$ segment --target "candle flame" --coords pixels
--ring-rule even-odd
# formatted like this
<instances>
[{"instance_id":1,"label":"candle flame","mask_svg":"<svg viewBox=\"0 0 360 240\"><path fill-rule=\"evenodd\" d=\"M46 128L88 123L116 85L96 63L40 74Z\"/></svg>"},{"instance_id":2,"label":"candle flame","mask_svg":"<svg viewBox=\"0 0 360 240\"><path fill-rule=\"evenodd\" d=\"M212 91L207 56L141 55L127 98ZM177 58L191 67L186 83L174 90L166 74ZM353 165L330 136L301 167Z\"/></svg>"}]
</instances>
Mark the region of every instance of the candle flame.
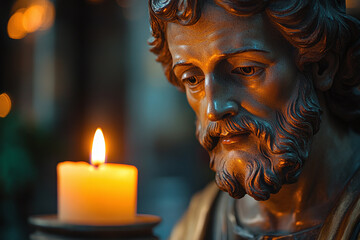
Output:
<instances>
[{"instance_id":1,"label":"candle flame","mask_svg":"<svg viewBox=\"0 0 360 240\"><path fill-rule=\"evenodd\" d=\"M105 161L105 141L103 133L101 129L99 128L97 128L94 136L92 148L91 164L96 166L104 163Z\"/></svg>"}]
</instances>

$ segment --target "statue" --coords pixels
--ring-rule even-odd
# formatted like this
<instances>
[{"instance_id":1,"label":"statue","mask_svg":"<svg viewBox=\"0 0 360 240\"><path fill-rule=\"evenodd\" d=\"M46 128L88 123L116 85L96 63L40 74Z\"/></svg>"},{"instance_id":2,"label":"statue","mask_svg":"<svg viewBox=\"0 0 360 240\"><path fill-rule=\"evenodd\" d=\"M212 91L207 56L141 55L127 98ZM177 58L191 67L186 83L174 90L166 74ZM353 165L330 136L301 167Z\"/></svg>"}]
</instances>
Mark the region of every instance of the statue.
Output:
<instances>
[{"instance_id":1,"label":"statue","mask_svg":"<svg viewBox=\"0 0 360 240\"><path fill-rule=\"evenodd\" d=\"M357 239L360 231L360 120L360 21L345 14L345 0L149 0L150 19L153 38L150 43L170 82L185 92L189 104L196 114L196 137L210 155L210 168L216 172L215 181L220 191L213 184L194 197L186 214L175 229L170 239L328 239Z\"/></svg>"}]
</instances>

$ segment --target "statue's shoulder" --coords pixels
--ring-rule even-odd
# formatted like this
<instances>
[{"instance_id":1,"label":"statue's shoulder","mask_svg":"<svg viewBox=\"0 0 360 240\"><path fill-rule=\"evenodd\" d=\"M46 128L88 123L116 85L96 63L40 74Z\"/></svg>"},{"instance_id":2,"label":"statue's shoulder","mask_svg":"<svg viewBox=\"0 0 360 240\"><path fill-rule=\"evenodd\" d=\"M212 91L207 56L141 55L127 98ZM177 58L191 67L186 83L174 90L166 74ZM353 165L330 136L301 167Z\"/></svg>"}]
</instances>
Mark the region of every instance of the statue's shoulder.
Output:
<instances>
[{"instance_id":1,"label":"statue's shoulder","mask_svg":"<svg viewBox=\"0 0 360 240\"><path fill-rule=\"evenodd\" d=\"M334 239L338 240L349 240L360 240L360 175L360 171L359 169L349 182L341 195L338 200L336 205L331 212L327 218L323 226L318 239L321 240L330 240Z\"/></svg>"},{"instance_id":2,"label":"statue's shoulder","mask_svg":"<svg viewBox=\"0 0 360 240\"><path fill-rule=\"evenodd\" d=\"M194 240L203 239L209 218L211 211L210 211L219 192L218 186L213 182L206 186L203 190L195 194L192 198L189 206L185 214L173 230L169 240Z\"/></svg>"}]
</instances>

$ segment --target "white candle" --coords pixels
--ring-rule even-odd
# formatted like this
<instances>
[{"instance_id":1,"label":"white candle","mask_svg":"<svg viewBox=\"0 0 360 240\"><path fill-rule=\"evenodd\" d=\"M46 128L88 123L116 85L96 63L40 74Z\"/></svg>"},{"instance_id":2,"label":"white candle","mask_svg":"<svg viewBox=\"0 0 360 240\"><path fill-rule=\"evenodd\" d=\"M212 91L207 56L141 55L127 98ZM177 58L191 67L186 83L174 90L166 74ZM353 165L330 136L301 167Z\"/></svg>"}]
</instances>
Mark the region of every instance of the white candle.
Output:
<instances>
[{"instance_id":1,"label":"white candle","mask_svg":"<svg viewBox=\"0 0 360 240\"><path fill-rule=\"evenodd\" d=\"M119 164L102 164L105 160L105 140L96 143L99 139L97 138L98 130L94 138L92 158L92 162L95 166L89 164L85 162L65 162L59 163L57 167L58 177L58 215L60 221L71 223L89 225L114 225L134 222L136 214L137 186L137 170L134 166ZM98 147L104 152L100 153L93 149Z\"/></svg>"}]
</instances>

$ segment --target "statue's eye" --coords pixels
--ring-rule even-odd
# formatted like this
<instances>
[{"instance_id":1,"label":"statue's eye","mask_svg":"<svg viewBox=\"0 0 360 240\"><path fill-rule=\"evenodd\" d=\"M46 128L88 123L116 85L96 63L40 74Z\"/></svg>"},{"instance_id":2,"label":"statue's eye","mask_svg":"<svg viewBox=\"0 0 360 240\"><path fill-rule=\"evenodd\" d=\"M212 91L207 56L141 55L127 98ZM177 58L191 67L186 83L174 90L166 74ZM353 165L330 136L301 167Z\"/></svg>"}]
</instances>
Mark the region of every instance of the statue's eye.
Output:
<instances>
[{"instance_id":1,"label":"statue's eye","mask_svg":"<svg viewBox=\"0 0 360 240\"><path fill-rule=\"evenodd\" d=\"M185 78L182 81L186 84L190 86L191 87L198 85L201 81L201 78L197 76L193 76Z\"/></svg>"},{"instance_id":2,"label":"statue's eye","mask_svg":"<svg viewBox=\"0 0 360 240\"><path fill-rule=\"evenodd\" d=\"M261 71L261 68L253 66L248 66L246 67L238 67L232 70L232 73L237 74L239 74L245 76L252 76L256 74L260 71Z\"/></svg>"},{"instance_id":3,"label":"statue's eye","mask_svg":"<svg viewBox=\"0 0 360 240\"><path fill-rule=\"evenodd\" d=\"M179 72L178 79L180 79L182 83L182 84L189 88L191 88L193 89L200 85L200 84L204 79L205 78L203 73L200 68L199 68L195 66L191 66L193 67L185 68L184 71L180 74Z\"/></svg>"}]
</instances>

